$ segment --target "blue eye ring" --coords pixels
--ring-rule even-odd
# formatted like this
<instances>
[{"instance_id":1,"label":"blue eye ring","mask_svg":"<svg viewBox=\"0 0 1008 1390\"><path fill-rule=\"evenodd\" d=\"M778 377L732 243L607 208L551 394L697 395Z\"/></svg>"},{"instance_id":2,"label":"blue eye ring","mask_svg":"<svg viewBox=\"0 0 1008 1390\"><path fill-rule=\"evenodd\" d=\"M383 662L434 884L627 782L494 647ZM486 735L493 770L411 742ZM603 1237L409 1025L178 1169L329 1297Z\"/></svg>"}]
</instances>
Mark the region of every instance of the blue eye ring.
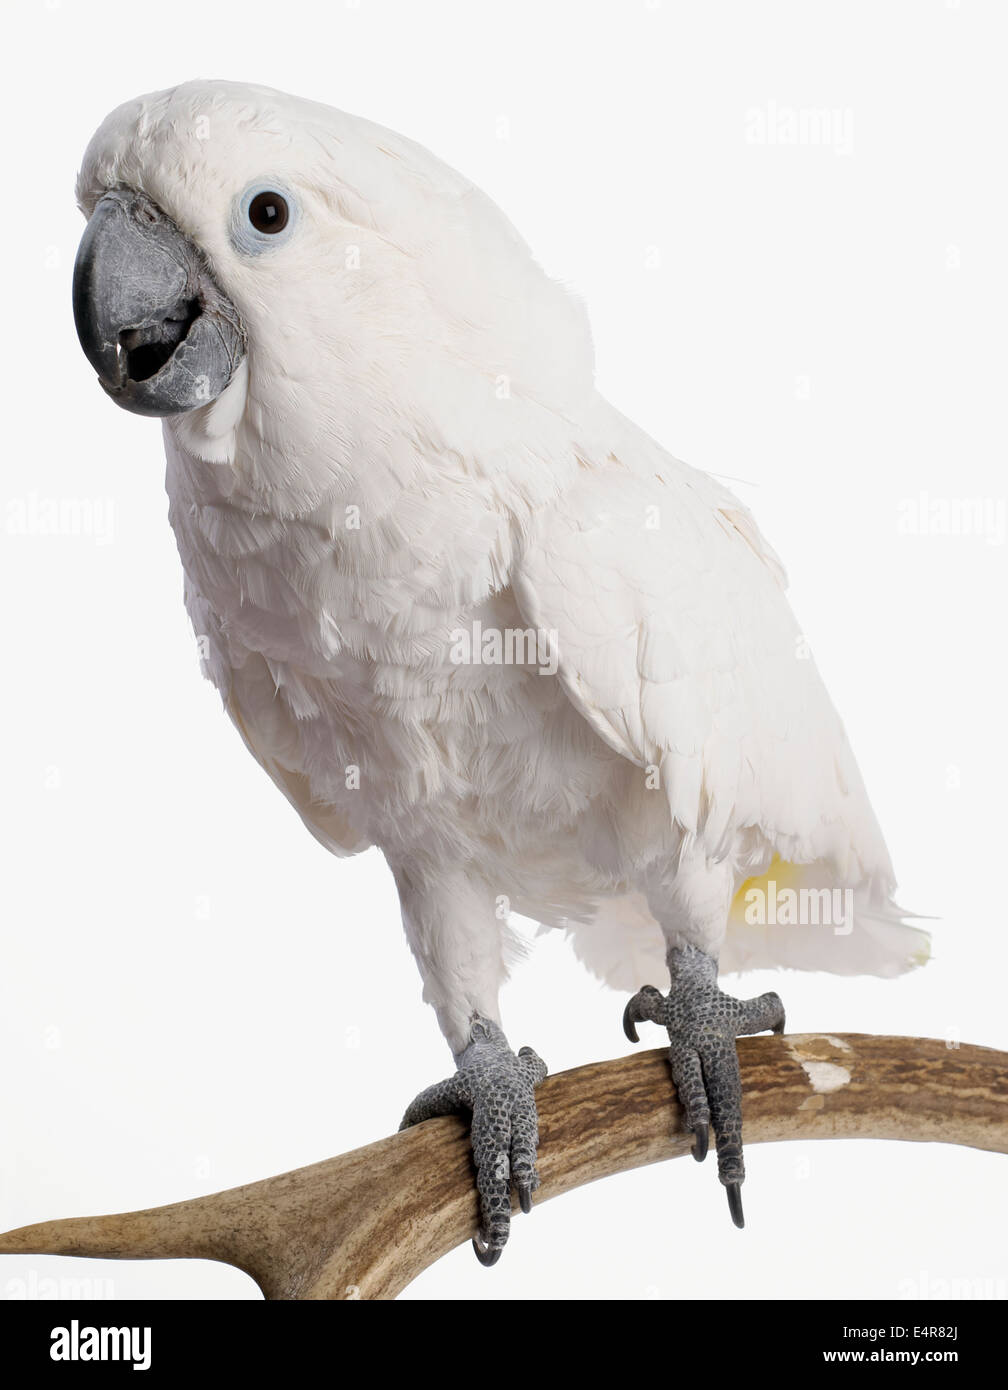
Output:
<instances>
[{"instance_id":1,"label":"blue eye ring","mask_svg":"<svg viewBox=\"0 0 1008 1390\"><path fill-rule=\"evenodd\" d=\"M238 250L250 255L257 255L284 245L291 237L298 220L299 208L296 197L282 180L264 177L248 187L234 205L231 221L231 239Z\"/></svg>"}]
</instances>

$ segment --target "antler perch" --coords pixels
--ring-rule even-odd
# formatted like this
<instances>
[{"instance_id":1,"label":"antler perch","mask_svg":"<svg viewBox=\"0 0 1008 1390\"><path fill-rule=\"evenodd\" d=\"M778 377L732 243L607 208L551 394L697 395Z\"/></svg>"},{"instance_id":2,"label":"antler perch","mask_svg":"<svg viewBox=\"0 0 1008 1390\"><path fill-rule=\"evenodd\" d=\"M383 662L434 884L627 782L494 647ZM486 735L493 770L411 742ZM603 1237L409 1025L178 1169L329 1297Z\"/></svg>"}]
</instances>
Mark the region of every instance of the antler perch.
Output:
<instances>
[{"instance_id":1,"label":"antler perch","mask_svg":"<svg viewBox=\"0 0 1008 1390\"><path fill-rule=\"evenodd\" d=\"M234 1264L249 1273L269 1299L391 1298L438 1258L476 1233L478 1216L466 1125L460 1118L436 1119L347 1154L259 1182L177 1204L125 1214L51 1221L0 1235L0 1254L55 1254L120 1258L207 1258ZM792 1139L875 1138L944 1142L1008 1153L1008 1054L965 1044L952 1049L940 1040L858 1035L798 1035L739 1038L747 1144ZM663 1049L578 1068L548 1079L537 1092L540 1121L539 1203L597 1178L689 1153L693 1135L683 1134Z\"/></svg>"}]
</instances>

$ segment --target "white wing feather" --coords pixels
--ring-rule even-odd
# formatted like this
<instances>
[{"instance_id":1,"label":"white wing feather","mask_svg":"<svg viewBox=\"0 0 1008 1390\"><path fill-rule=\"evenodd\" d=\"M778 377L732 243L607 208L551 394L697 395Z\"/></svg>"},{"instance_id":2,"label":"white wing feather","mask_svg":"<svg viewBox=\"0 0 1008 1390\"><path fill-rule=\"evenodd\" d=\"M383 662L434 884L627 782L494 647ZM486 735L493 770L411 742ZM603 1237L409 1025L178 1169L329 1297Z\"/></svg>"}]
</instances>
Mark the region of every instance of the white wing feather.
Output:
<instances>
[{"instance_id":1,"label":"white wing feather","mask_svg":"<svg viewBox=\"0 0 1008 1390\"><path fill-rule=\"evenodd\" d=\"M672 458L630 423L618 418L612 448L602 460L587 459L576 483L540 515L512 581L527 622L554 635L563 685L574 706L609 745L659 780L672 817L687 839L712 860L731 859L738 881L766 870L777 857L791 866L809 866L799 880L810 887L850 887L857 896L857 933L842 951L831 935L783 925L746 928L734 913L722 963L724 969L782 964L843 972L895 973L920 960L926 934L904 925L891 897L894 882L890 859L845 733L784 595L785 571L743 504L713 479Z\"/></svg>"}]
</instances>

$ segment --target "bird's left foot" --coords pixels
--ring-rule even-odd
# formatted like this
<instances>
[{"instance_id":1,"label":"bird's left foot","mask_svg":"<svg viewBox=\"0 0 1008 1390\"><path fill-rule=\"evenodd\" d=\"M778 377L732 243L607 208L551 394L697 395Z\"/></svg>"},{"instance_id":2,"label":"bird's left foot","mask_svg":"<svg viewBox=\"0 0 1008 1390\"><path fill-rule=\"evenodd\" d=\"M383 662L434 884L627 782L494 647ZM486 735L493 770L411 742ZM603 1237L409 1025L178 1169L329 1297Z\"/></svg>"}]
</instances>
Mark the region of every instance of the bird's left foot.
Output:
<instances>
[{"instance_id":1,"label":"bird's left foot","mask_svg":"<svg viewBox=\"0 0 1008 1390\"><path fill-rule=\"evenodd\" d=\"M726 1187L732 1220L740 1229L744 1224L740 1189L745 1176L742 1145L742 1093L735 1038L769 1029L783 1033L786 1015L780 997L772 991L750 1000L737 1000L717 988L717 961L696 947L686 946L669 951L672 984L668 997L652 986L643 986L626 1005L623 1022L627 1038L637 1043L636 1023L645 1019L665 1026L670 1038L669 1059L687 1129L695 1133L694 1157L701 1162L707 1155L710 1125L714 1128L720 1182Z\"/></svg>"},{"instance_id":2,"label":"bird's left foot","mask_svg":"<svg viewBox=\"0 0 1008 1390\"><path fill-rule=\"evenodd\" d=\"M531 1211L531 1193L540 1185L536 1167L538 1127L534 1090L548 1074L546 1065L529 1046L513 1053L500 1026L476 1014L471 1024L469 1045L461 1055L455 1075L423 1091L407 1109L399 1130L433 1117L466 1111L471 1112L471 1140L480 1197L481 1221L480 1236L472 1242L480 1263L491 1266L498 1260L510 1233L511 1181L516 1185L522 1212Z\"/></svg>"}]
</instances>

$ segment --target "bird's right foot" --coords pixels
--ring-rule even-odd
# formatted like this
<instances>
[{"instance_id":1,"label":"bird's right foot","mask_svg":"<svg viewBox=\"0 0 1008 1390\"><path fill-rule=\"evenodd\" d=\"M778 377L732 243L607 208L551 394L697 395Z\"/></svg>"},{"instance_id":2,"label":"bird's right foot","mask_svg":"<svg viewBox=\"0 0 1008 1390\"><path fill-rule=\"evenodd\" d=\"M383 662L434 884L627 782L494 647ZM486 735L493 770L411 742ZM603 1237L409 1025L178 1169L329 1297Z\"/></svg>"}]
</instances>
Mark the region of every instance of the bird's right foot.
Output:
<instances>
[{"instance_id":1,"label":"bird's right foot","mask_svg":"<svg viewBox=\"0 0 1008 1390\"><path fill-rule=\"evenodd\" d=\"M410 1105L399 1128L403 1129L433 1117L467 1111L471 1113L471 1141L480 1201L481 1229L472 1246L481 1263L488 1266L497 1262L509 1236L511 1209L510 1187L513 1179L523 1213L531 1210L531 1196L539 1184L536 1165L538 1126L534 1089L547 1075L547 1066L531 1048L523 1047L515 1055L499 1025L476 1014L471 1024L469 1044L461 1055L455 1075L423 1091Z\"/></svg>"}]
</instances>

